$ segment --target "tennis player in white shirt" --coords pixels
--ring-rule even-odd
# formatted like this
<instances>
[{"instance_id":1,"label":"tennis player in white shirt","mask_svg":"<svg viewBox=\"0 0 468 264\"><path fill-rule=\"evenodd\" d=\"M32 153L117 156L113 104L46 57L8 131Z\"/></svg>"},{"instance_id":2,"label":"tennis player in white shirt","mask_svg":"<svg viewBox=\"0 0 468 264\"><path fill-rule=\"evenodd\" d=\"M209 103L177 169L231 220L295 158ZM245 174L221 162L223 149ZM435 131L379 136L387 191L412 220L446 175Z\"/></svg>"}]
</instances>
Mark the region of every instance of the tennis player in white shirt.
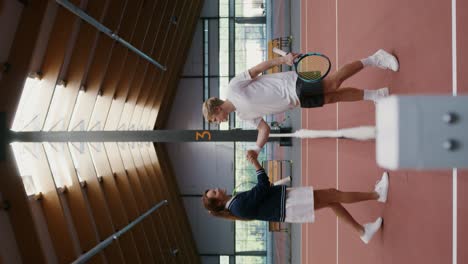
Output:
<instances>
[{"instance_id":1,"label":"tennis player in white shirt","mask_svg":"<svg viewBox=\"0 0 468 264\"><path fill-rule=\"evenodd\" d=\"M301 80L295 71L291 71L264 75L259 75L274 66L285 64L292 66L294 59L300 55L292 52L285 56L265 61L238 75L230 81L225 101L215 97L210 98L203 103L202 111L205 119L209 122L221 123L228 120L229 113L236 112L236 117L248 122L258 129L259 133L254 150L257 155L268 140L270 128L263 119L265 115L281 113L297 107L306 108L320 107L326 104L341 102L349 102L365 100L377 101L382 98L388 96L389 92L387 87L374 90L367 90L350 87L340 87L343 82L366 67L376 67L394 71L398 71L399 67L398 61L393 55L381 49L369 57L346 64L336 72L315 83L308 83Z\"/></svg>"}]
</instances>

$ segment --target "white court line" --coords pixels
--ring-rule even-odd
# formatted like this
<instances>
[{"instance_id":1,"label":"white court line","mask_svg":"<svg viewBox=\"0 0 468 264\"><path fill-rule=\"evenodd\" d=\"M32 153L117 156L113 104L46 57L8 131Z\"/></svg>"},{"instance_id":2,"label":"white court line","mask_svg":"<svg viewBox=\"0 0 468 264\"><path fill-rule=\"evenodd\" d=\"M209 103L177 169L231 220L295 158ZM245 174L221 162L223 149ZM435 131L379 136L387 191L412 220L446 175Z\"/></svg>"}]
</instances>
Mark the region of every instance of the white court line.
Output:
<instances>
[{"instance_id":1,"label":"white court line","mask_svg":"<svg viewBox=\"0 0 468 264\"><path fill-rule=\"evenodd\" d=\"M304 140L304 141L306 145L306 172L302 175L312 175L309 171L309 162L307 162L309 159L309 140L305 139ZM308 44L308 25L307 16L304 18L305 22L305 50L307 51L309 47ZM309 230L309 224L305 224L305 237L304 241L305 243L305 248L308 249L309 247L309 236L308 238ZM306 110L306 125L308 129L309 127L309 112L310 111ZM306 0L305 3L305 12L302 12L302 5L301 8L301 15L303 14L307 14L308 7L307 3L309 2ZM309 254L305 253L305 259L306 257L305 263L309 263ZM306 176L306 185L309 185L309 178L310 177ZM301 6L302 4L305 1L301 1ZM301 251L301 255L302 257L302 253Z\"/></svg>"},{"instance_id":2,"label":"white court line","mask_svg":"<svg viewBox=\"0 0 468 264\"><path fill-rule=\"evenodd\" d=\"M338 0L335 0L335 6L336 30L335 34L336 42L336 70L338 70L338 38ZM338 169L339 161L339 139L336 139L336 189L339 189L339 173ZM339 262L339 220L337 215L336 220L336 263L338 264ZM339 103L336 103L336 129L338 129L339 123Z\"/></svg>"},{"instance_id":3,"label":"white court line","mask_svg":"<svg viewBox=\"0 0 468 264\"><path fill-rule=\"evenodd\" d=\"M452 208L452 264L457 264L457 202L457 168L453 168L452 173L452 201L453 199ZM456 0L451 0L452 26L452 95L457 97L457 56L456 19Z\"/></svg>"},{"instance_id":4,"label":"white court line","mask_svg":"<svg viewBox=\"0 0 468 264\"><path fill-rule=\"evenodd\" d=\"M457 172L457 168L452 168L452 198L453 202L452 207L452 264L457 264L457 210L458 206L457 195L457 183L458 177ZM457 54L456 21L456 0L451 0L452 28L452 95L457 97ZM338 0L335 0L336 8L335 12L336 20L336 66L338 71ZM337 190L339 188L338 165L338 138L336 141L336 182L337 180L336 186ZM336 226L336 238L337 242L336 255L336 263L339 264L338 233L338 226L339 222L337 217ZM339 103L337 103L336 106L337 111L336 116L336 128L338 129L339 120L338 119Z\"/></svg>"},{"instance_id":5,"label":"white court line","mask_svg":"<svg viewBox=\"0 0 468 264\"><path fill-rule=\"evenodd\" d=\"M453 264L457 264L457 177L457 169L453 168L452 174L453 182L452 190L453 195L452 216L453 220L452 229L452 262Z\"/></svg>"}]
</instances>

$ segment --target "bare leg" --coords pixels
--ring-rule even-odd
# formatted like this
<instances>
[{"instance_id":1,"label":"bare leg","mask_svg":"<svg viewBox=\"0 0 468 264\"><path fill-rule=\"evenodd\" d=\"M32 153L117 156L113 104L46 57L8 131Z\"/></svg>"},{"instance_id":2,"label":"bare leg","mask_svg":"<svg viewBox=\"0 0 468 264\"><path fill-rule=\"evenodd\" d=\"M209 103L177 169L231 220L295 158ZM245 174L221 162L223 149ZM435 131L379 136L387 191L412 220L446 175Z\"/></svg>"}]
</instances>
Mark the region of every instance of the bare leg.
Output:
<instances>
[{"instance_id":1,"label":"bare leg","mask_svg":"<svg viewBox=\"0 0 468 264\"><path fill-rule=\"evenodd\" d=\"M357 73L364 68L364 67L361 61L355 61L350 63L346 64L342 67L336 72L326 77L323 81L323 85L325 93L333 92L340 88L342 82Z\"/></svg>"},{"instance_id":2,"label":"bare leg","mask_svg":"<svg viewBox=\"0 0 468 264\"><path fill-rule=\"evenodd\" d=\"M336 72L330 75L329 78L332 79L339 81L340 83L362 70L364 67L361 61L352 61L354 62L348 63L343 66Z\"/></svg>"},{"instance_id":3,"label":"bare leg","mask_svg":"<svg viewBox=\"0 0 468 264\"><path fill-rule=\"evenodd\" d=\"M355 203L363 201L372 200L377 200L379 196L376 192L343 192L333 188L329 189L315 190L314 193L314 204L315 210L328 207L332 209L338 217L346 223L350 225L357 231L359 235L364 235L364 230L363 226L356 221L351 215L340 203Z\"/></svg>"},{"instance_id":4,"label":"bare leg","mask_svg":"<svg viewBox=\"0 0 468 264\"><path fill-rule=\"evenodd\" d=\"M377 200L380 196L375 192L343 192L332 188L330 189L314 190L314 205L316 209L321 209L319 208L327 207L332 204L339 203L355 203L363 201L372 200Z\"/></svg>"},{"instance_id":5,"label":"bare leg","mask_svg":"<svg viewBox=\"0 0 468 264\"><path fill-rule=\"evenodd\" d=\"M333 203L328 206L334 211L338 218L342 220L346 223L352 226L352 227L360 236L364 234L364 227L355 220L351 215L341 204L337 203Z\"/></svg>"},{"instance_id":6,"label":"bare leg","mask_svg":"<svg viewBox=\"0 0 468 264\"><path fill-rule=\"evenodd\" d=\"M338 199L340 203L354 203L371 200L376 200L380 197L379 196L376 192L344 192L338 191Z\"/></svg>"},{"instance_id":7,"label":"bare leg","mask_svg":"<svg viewBox=\"0 0 468 264\"><path fill-rule=\"evenodd\" d=\"M359 101L363 100L364 96L364 91L356 88L340 88L340 89L334 92L326 93L324 95L324 104L329 104L339 102L350 102Z\"/></svg>"}]
</instances>

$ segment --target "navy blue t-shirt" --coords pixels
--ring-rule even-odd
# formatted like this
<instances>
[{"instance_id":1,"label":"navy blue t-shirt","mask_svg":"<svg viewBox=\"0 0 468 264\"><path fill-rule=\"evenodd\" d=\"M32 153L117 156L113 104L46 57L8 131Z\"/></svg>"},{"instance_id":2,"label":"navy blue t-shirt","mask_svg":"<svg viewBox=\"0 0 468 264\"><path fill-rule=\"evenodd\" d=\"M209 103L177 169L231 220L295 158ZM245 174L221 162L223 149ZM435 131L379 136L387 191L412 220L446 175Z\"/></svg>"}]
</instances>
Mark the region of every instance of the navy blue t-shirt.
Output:
<instances>
[{"instance_id":1,"label":"navy blue t-shirt","mask_svg":"<svg viewBox=\"0 0 468 264\"><path fill-rule=\"evenodd\" d=\"M233 197L227 209L234 215L242 218L278 222L284 222L285 216L286 186L282 185L276 186L271 186L268 177L263 168L256 171L258 182L250 191L242 192Z\"/></svg>"}]
</instances>

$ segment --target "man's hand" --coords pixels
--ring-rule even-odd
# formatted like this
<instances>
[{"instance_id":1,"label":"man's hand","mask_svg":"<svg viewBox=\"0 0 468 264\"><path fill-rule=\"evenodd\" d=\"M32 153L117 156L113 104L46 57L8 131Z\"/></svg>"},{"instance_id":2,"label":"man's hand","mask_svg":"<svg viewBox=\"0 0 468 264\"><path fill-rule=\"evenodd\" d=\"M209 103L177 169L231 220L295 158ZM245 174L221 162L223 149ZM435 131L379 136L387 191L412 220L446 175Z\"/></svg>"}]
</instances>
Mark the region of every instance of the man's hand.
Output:
<instances>
[{"instance_id":1,"label":"man's hand","mask_svg":"<svg viewBox=\"0 0 468 264\"><path fill-rule=\"evenodd\" d=\"M256 78L258 75L272 67L277 66L282 64L286 64L290 66L292 66L294 61L300 54L296 53L289 53L286 55L287 56L274 58L263 62L249 69L249 73L252 79Z\"/></svg>"},{"instance_id":2,"label":"man's hand","mask_svg":"<svg viewBox=\"0 0 468 264\"><path fill-rule=\"evenodd\" d=\"M293 52L289 53L285 56L283 58L283 63L288 65L291 66L294 64L294 60L301 55L298 53L291 53Z\"/></svg>"}]
</instances>

